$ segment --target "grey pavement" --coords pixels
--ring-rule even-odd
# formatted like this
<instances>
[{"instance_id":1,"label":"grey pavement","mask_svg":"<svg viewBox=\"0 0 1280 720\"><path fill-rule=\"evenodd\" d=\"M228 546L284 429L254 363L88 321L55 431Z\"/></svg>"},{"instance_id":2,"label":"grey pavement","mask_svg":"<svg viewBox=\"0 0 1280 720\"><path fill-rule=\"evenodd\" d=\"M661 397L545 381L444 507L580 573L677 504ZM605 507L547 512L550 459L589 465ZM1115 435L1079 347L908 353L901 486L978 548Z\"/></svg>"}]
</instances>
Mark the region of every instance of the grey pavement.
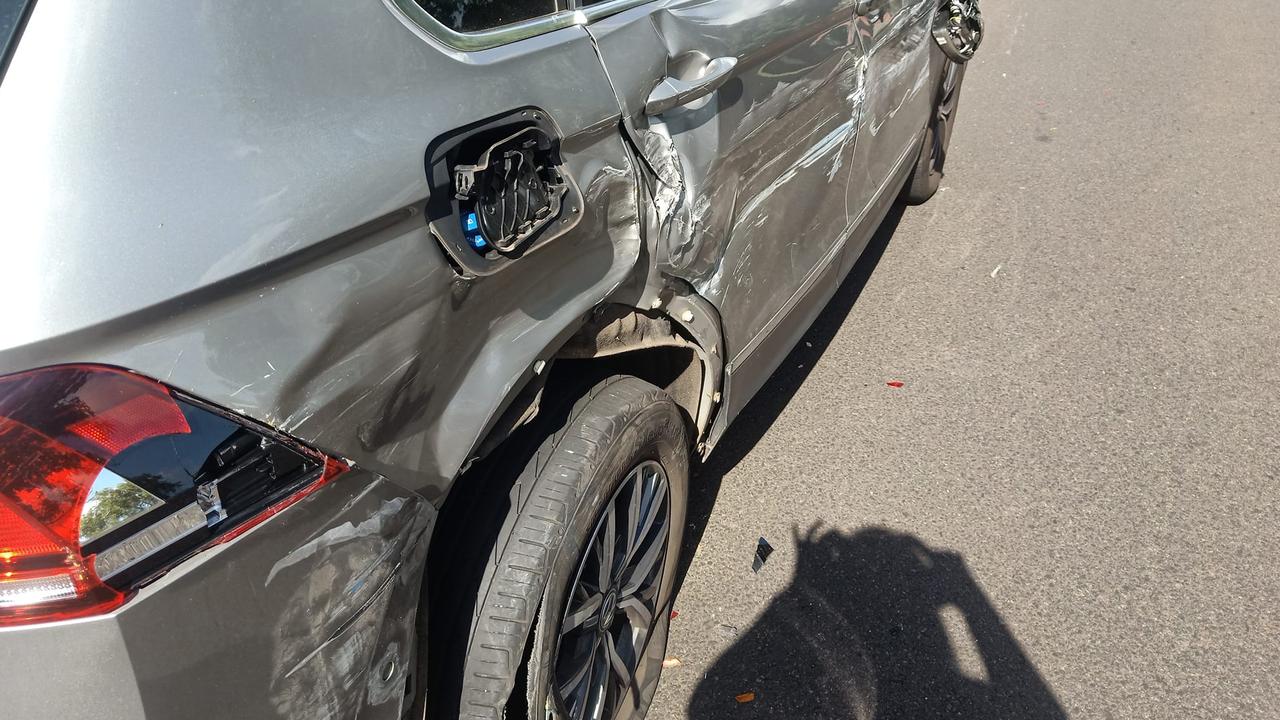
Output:
<instances>
[{"instance_id":1,"label":"grey pavement","mask_svg":"<svg viewBox=\"0 0 1280 720\"><path fill-rule=\"evenodd\" d=\"M652 716L659 718L1047 719L1052 718L1280 718L1280 125L1280 5L1270 0L1079 3L1065 0L984 0L989 36L968 75L944 188L931 203L893 216L836 298L694 480L691 559L676 606L669 654L681 663L666 670ZM750 569L757 539L763 535L778 549L757 575Z\"/></svg>"}]
</instances>

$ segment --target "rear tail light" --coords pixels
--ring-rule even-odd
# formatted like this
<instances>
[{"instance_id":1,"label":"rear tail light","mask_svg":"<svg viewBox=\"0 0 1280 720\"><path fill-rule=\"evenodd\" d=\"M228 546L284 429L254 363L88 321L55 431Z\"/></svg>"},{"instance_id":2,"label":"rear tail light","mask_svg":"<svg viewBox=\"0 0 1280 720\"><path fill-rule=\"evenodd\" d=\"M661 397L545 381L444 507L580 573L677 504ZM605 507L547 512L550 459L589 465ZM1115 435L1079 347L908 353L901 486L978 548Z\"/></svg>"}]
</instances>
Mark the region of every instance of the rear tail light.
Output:
<instances>
[{"instance_id":1,"label":"rear tail light","mask_svg":"<svg viewBox=\"0 0 1280 720\"><path fill-rule=\"evenodd\" d=\"M236 537L305 496L347 468L344 463L135 374L102 366L78 365L53 367L0 377L0 626L49 621L105 613L125 603L133 591L203 547Z\"/></svg>"}]
</instances>

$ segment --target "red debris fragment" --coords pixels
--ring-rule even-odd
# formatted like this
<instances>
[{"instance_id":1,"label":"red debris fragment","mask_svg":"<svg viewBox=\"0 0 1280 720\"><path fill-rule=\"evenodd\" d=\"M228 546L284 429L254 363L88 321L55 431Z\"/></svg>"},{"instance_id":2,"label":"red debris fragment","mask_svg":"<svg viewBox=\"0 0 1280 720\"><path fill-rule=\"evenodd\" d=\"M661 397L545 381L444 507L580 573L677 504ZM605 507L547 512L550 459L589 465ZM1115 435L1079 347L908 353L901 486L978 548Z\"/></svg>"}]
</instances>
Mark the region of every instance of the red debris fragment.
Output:
<instances>
[{"instance_id":1,"label":"red debris fragment","mask_svg":"<svg viewBox=\"0 0 1280 720\"><path fill-rule=\"evenodd\" d=\"M678 611L677 611L673 609L670 613L670 619L672 620L676 619L679 615Z\"/></svg>"},{"instance_id":2,"label":"red debris fragment","mask_svg":"<svg viewBox=\"0 0 1280 720\"><path fill-rule=\"evenodd\" d=\"M893 380L895 381L888 381L887 384L889 387L898 388L904 387L905 383L901 381Z\"/></svg>"}]
</instances>

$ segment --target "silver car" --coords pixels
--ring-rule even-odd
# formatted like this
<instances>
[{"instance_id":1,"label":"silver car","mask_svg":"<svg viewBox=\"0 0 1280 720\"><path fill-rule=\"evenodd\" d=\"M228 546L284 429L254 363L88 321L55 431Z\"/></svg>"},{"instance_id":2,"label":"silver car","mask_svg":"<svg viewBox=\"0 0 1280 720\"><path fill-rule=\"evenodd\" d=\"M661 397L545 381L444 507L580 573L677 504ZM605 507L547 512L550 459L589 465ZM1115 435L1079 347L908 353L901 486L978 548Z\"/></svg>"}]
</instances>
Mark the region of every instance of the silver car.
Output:
<instances>
[{"instance_id":1,"label":"silver car","mask_svg":"<svg viewBox=\"0 0 1280 720\"><path fill-rule=\"evenodd\" d=\"M824 305L895 201L924 202L939 186L965 66L982 37L974 0L250 0L139 2L120 0L0 0L0 236L3 240L0 339L0 687L6 719L269 718L643 718L661 673L692 462L706 456Z\"/></svg>"}]
</instances>

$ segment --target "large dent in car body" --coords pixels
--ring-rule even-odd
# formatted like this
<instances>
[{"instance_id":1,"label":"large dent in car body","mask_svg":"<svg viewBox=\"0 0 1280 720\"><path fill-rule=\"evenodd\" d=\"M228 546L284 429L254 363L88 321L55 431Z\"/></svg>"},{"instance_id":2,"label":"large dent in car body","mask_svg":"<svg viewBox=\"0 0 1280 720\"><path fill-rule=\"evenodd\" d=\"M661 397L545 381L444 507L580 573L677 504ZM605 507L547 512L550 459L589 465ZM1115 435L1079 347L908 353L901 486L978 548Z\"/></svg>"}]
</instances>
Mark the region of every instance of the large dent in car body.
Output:
<instances>
[{"instance_id":1,"label":"large dent in car body","mask_svg":"<svg viewBox=\"0 0 1280 720\"><path fill-rule=\"evenodd\" d=\"M652 173L648 196L652 211L644 215L649 225L647 235L652 237L656 273L686 282L699 297L722 298L712 283L717 269L722 268L726 245L712 234L708 237L707 224L713 205L710 197L693 178L687 177L680 151L660 121L655 121L648 128L634 130L635 137L639 138L646 161L646 166Z\"/></svg>"},{"instance_id":2,"label":"large dent in car body","mask_svg":"<svg viewBox=\"0 0 1280 720\"><path fill-rule=\"evenodd\" d=\"M869 190L878 188L890 173L893 163L916 142L934 99L932 92L935 88L930 65L935 43L931 32L935 3L921 3L911 7L909 11L871 23L859 18L858 26L871 52L867 70L867 89L861 139L855 157L851 190L861 189L864 204L869 198ZM860 205L850 209L857 213L864 208ZM910 122L908 118L920 118L919 122Z\"/></svg>"},{"instance_id":3,"label":"large dent in car body","mask_svg":"<svg viewBox=\"0 0 1280 720\"><path fill-rule=\"evenodd\" d=\"M632 134L653 176L649 185L659 270L686 282L720 309L731 354L741 351L835 246L848 227L846 193L864 95L864 66L855 50L852 4L833 0L809 0L786 7L750 0L730 8L728 2L642 8L591 27L625 111L637 125ZM656 118L643 115L645 94L669 72L668 62L694 52L737 54L739 73L711 96Z\"/></svg>"},{"instance_id":4,"label":"large dent in car body","mask_svg":"<svg viewBox=\"0 0 1280 720\"><path fill-rule=\"evenodd\" d=\"M227 290L226 296L205 298L189 310L165 318L143 317L8 355L17 367L82 360L116 364L147 374L375 469L438 500L507 396L528 379L537 360L547 358L588 312L632 274L639 258L634 177L615 135L616 156L592 158L586 168L595 173L586 187L592 235L561 238L494 276L466 279L453 273L416 212L331 254Z\"/></svg>"},{"instance_id":5,"label":"large dent in car body","mask_svg":"<svg viewBox=\"0 0 1280 720\"><path fill-rule=\"evenodd\" d=\"M263 584L264 589L283 584L290 596L282 601L272 636L270 701L281 717L399 717L406 674L413 665L412 648L428 526L426 522L405 523L426 503L415 498L384 496L370 513L328 525L325 531L292 549L271 565ZM349 509L361 504L370 487L345 504Z\"/></svg>"},{"instance_id":6,"label":"large dent in car body","mask_svg":"<svg viewBox=\"0 0 1280 720\"><path fill-rule=\"evenodd\" d=\"M368 472L352 469L234 541L202 551L140 590L124 607L111 614L75 622L7 629L5 642L24 651L1 658L5 688L39 686L50 668L58 668L59 682L79 689L103 687L102 694L11 692L6 699L14 718L179 717L200 720L219 718L397 718L402 698L390 696L376 676L394 652L398 668L408 667L426 543L437 513L420 497ZM403 691L404 673L390 679Z\"/></svg>"},{"instance_id":7,"label":"large dent in car body","mask_svg":"<svg viewBox=\"0 0 1280 720\"><path fill-rule=\"evenodd\" d=\"M32 127L34 142L62 142L56 155L22 154L26 165L6 167L4 173L59 176L69 192L0 217L0 227L24 229L19 275L60 261L66 271L41 278L57 302L36 305L20 333L0 333L0 373L65 362L111 363L146 374L373 469L438 502L507 398L586 314L635 273L641 256L634 167L617 129L617 105L583 28L571 28L504 48L461 56L433 48L377 3L287 7L234 0L217 14L174 17L167 6L96 11L87 25L46 8L29 29L32 48L58 49L53 39L77 36L86 54L105 58L82 77L68 75L63 93L97 112L59 114L46 129ZM488 277L460 278L428 231L422 208L427 187L422 154L433 139L489 115L521 107L544 107L564 130L563 155L588 204L576 228ZM93 129L111 126L127 109L154 132L134 149L140 159L186 157L185 164L151 161L149 174L124 174L117 185L104 185L101 174L70 172L60 161L74 148L81 167L99 170L117 160L117 144L97 141ZM145 34L163 26L166 42L225 40L235 56L179 55L174 67L131 64L110 49L148 43ZM308 75L301 93L283 56L307 56L318 48L351 60L321 81ZM191 108L174 106L167 89L177 69L205 122L180 122ZM22 101L39 117L52 114L62 101L47 95L14 96L6 80L6 101ZM567 97L560 77L572 70L578 91ZM237 192L198 192L221 182ZM120 92L106 98L95 88L105 83ZM245 187L263 191L255 200L243 198ZM57 204L77 196L75 213ZM107 21L128 16L124 27Z\"/></svg>"}]
</instances>

